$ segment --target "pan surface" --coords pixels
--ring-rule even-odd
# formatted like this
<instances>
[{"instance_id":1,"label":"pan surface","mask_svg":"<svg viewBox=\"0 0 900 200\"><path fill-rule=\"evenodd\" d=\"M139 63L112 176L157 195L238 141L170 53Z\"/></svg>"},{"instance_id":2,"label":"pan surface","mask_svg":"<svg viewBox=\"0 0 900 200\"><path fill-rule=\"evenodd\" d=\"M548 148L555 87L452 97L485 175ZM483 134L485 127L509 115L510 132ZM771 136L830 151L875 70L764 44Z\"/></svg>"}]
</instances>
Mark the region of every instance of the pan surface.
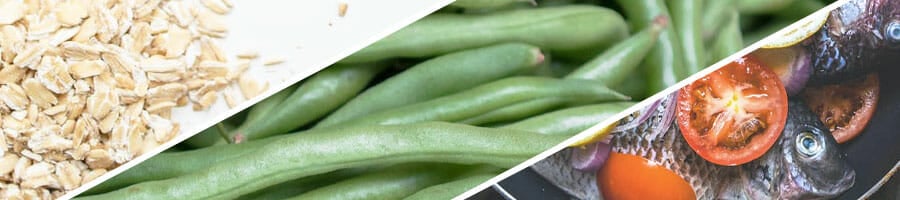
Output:
<instances>
[{"instance_id":1,"label":"pan surface","mask_svg":"<svg viewBox=\"0 0 900 200\"><path fill-rule=\"evenodd\" d=\"M884 177L889 170L900 160L900 67L896 66L884 66L880 68L880 95L876 111L874 115L864 131L851 141L841 145L842 149L847 155L847 160L856 172L856 178L855 185L838 199L857 199ZM897 192L900 186L896 181L881 187L882 193L892 193L889 199L898 199Z\"/></svg>"},{"instance_id":2,"label":"pan surface","mask_svg":"<svg viewBox=\"0 0 900 200\"><path fill-rule=\"evenodd\" d=\"M837 199L857 199L875 186L895 165L900 159L900 67L894 66L884 66L879 72L881 88L878 105L874 115L864 131L854 139L840 146L847 157L847 162L852 166L856 173L855 185ZM501 182L500 186L517 199L569 199L573 197L537 173L533 169L529 168L512 176ZM900 199L900 184L895 175L870 198L875 199ZM470 199L504 199L495 189L489 188Z\"/></svg>"}]
</instances>

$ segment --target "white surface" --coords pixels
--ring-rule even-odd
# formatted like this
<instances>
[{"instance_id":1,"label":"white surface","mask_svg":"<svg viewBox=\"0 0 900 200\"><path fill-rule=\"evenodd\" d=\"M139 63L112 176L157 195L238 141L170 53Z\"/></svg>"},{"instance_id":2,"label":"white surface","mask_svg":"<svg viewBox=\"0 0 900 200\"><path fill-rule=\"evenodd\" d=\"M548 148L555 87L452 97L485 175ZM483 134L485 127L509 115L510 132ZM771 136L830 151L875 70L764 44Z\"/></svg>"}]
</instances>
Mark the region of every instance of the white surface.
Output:
<instances>
[{"instance_id":1,"label":"white surface","mask_svg":"<svg viewBox=\"0 0 900 200\"><path fill-rule=\"evenodd\" d=\"M255 77L257 81L269 81L268 91L253 99L245 100L233 109L228 109L223 99L219 99L209 110L201 112L193 112L189 106L175 109L171 117L182 126L179 136L153 151L146 153L77 189L64 195L60 199L68 199L124 171L214 124L238 112L288 86L307 77L333 63L428 14L448 4L454 0L320 0L282 1L270 0L242 1L233 0L235 7L227 17L229 32L224 42L219 44L227 53L229 59L235 58L235 54L250 50L259 51L260 59L254 60L248 72ZM262 66L262 60L274 57L285 58L286 63L270 66ZM338 5L342 2L349 4L346 15L340 18L337 13Z\"/></svg>"}]
</instances>

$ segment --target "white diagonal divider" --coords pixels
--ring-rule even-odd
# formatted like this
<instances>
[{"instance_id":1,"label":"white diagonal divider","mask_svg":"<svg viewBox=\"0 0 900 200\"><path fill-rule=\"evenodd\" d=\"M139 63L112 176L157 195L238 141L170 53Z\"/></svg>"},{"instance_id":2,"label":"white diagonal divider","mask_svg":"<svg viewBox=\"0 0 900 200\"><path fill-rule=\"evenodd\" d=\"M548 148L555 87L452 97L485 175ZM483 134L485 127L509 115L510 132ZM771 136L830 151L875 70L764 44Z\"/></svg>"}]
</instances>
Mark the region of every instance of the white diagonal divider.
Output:
<instances>
[{"instance_id":1,"label":"white diagonal divider","mask_svg":"<svg viewBox=\"0 0 900 200\"><path fill-rule=\"evenodd\" d=\"M155 149L132 160L96 179L64 195L59 199L70 199L92 187L119 174L180 142L275 93L317 72L360 49L453 2L453 0L316 0L295 1L274 0L257 0L253 1L234 1L234 9L225 17L229 32L221 46L229 58L235 58L236 54L248 51L259 52L260 60L256 60L247 72L258 81L267 81L269 85L268 90L260 95L242 102L230 110L221 98L209 110L197 112L191 110L190 106L174 109L171 118L181 125L181 131L177 137ZM261 60L276 58L284 58L284 63L271 66L262 66ZM342 4L348 5L344 16L339 16L338 7Z\"/></svg>"},{"instance_id":2,"label":"white diagonal divider","mask_svg":"<svg viewBox=\"0 0 900 200\"><path fill-rule=\"evenodd\" d=\"M481 184L455 197L454 200L460 200L468 198L489 187L507 178L564 149L570 144L574 143L582 138L588 137L603 128L610 125L631 114L670 94L718 69L731 62L755 50L789 30L802 26L802 23L795 22L773 34L721 60L701 71L669 87L646 99L603 121L551 148L511 168ZM810 15L821 14L825 14L835 9L848 2L850 0L840 0L821 9ZM803 21L810 20L808 16L798 21Z\"/></svg>"}]
</instances>

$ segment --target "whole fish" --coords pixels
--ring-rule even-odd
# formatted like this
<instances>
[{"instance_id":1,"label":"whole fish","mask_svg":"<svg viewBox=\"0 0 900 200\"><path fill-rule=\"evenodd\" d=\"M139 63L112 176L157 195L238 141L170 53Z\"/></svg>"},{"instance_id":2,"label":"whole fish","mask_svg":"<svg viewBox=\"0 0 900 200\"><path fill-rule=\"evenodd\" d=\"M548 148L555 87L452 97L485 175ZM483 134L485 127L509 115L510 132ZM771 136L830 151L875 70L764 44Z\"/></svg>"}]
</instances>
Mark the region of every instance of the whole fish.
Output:
<instances>
[{"instance_id":1,"label":"whole fish","mask_svg":"<svg viewBox=\"0 0 900 200\"><path fill-rule=\"evenodd\" d=\"M830 12L830 16L823 27L814 35L804 42L805 46L812 52L811 60L813 64L810 82L814 84L835 83L845 80L861 77L879 67L897 62L896 58L900 53L900 1L892 0L850 0L849 2Z\"/></svg>"},{"instance_id":2,"label":"whole fish","mask_svg":"<svg viewBox=\"0 0 900 200\"><path fill-rule=\"evenodd\" d=\"M611 142L613 152L640 156L671 170L686 180L691 186L699 199L804 199L833 198L852 187L856 175L846 162L830 132L802 102L790 101L788 118L783 132L779 139L765 155L751 162L737 166L721 166L706 161L693 151L684 139L677 126L673 124L665 131L655 135L650 134L654 128L664 127L661 116L665 109L666 102L675 100L667 97L656 112L645 113L654 115L645 122L632 129L614 132ZM597 190L595 173L573 170L568 161L570 150L566 150L537 163L532 168L537 172L578 199L599 199L602 192ZM621 125L637 118L636 114L619 121Z\"/></svg>"}]
</instances>

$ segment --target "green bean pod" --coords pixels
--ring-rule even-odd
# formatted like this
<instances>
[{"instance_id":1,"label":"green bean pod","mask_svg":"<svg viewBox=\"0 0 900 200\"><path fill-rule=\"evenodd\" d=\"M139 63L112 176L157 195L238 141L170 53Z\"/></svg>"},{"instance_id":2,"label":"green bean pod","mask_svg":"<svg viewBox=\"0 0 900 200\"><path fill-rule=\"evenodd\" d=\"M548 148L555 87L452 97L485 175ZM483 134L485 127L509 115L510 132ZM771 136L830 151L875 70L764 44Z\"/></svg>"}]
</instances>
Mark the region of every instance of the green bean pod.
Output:
<instances>
[{"instance_id":1,"label":"green bean pod","mask_svg":"<svg viewBox=\"0 0 900 200\"><path fill-rule=\"evenodd\" d=\"M565 98L551 97L547 97L514 104L473 117L460 121L459 123L474 125L483 125L493 123L513 121L525 118L549 111L563 107L567 107L588 104L593 102L591 101L585 101L581 99Z\"/></svg>"},{"instance_id":2,"label":"green bean pod","mask_svg":"<svg viewBox=\"0 0 900 200\"><path fill-rule=\"evenodd\" d=\"M486 173L484 174L473 175L468 177L437 185L432 186L421 190L403 199L405 200L420 200L443 199L452 199L457 196L482 183L497 175L492 173Z\"/></svg>"},{"instance_id":3,"label":"green bean pod","mask_svg":"<svg viewBox=\"0 0 900 200\"><path fill-rule=\"evenodd\" d=\"M458 122L509 106L537 99L553 97L559 98L576 99L586 102L621 101L629 99L607 88L599 81L571 79L560 79L540 77L512 77L490 83L458 93L423 102L368 115L364 117L349 121L341 125L396 124L404 124L428 121Z\"/></svg>"},{"instance_id":4,"label":"green bean pod","mask_svg":"<svg viewBox=\"0 0 900 200\"><path fill-rule=\"evenodd\" d=\"M373 171L370 169L355 169L344 169L331 172L303 178L289 181L272 186L242 196L236 199L239 200L280 200L293 197L316 189L322 187L334 184L335 183Z\"/></svg>"},{"instance_id":5,"label":"green bean pod","mask_svg":"<svg viewBox=\"0 0 900 200\"><path fill-rule=\"evenodd\" d=\"M702 22L704 42L710 42L714 39L717 32L729 21L731 12L735 5L735 0L707 0L704 5Z\"/></svg>"},{"instance_id":6,"label":"green bean pod","mask_svg":"<svg viewBox=\"0 0 900 200\"><path fill-rule=\"evenodd\" d=\"M271 142L292 136L287 135L279 135L232 145L219 145L185 151L171 152L164 152L150 158L106 181L105 181L85 192L86 195L107 192L128 186L134 184L148 181L159 180L175 177L201 170L227 160L238 157L253 151ZM304 131L291 134L306 134Z\"/></svg>"},{"instance_id":7,"label":"green bean pod","mask_svg":"<svg viewBox=\"0 0 900 200\"><path fill-rule=\"evenodd\" d=\"M255 149L263 146L267 143L275 140L278 138L268 139L232 145L220 145L186 151L176 152L164 152L150 158L108 180L103 182L84 193L86 195L108 192L142 182L167 179L195 172L229 159L238 157L250 152Z\"/></svg>"},{"instance_id":8,"label":"green bean pod","mask_svg":"<svg viewBox=\"0 0 900 200\"><path fill-rule=\"evenodd\" d=\"M783 8L781 11L777 11L774 13L779 19L783 20L796 21L809 15L825 7L825 3L815 0L793 0L792 4Z\"/></svg>"},{"instance_id":9,"label":"green bean pod","mask_svg":"<svg viewBox=\"0 0 900 200\"><path fill-rule=\"evenodd\" d=\"M615 103L606 103L569 108L543 114L500 127L502 128L527 131L544 134L559 135L574 135L589 128L618 113L636 104L632 102L617 102Z\"/></svg>"},{"instance_id":10,"label":"green bean pod","mask_svg":"<svg viewBox=\"0 0 900 200\"><path fill-rule=\"evenodd\" d=\"M367 173L378 173L378 171L391 171L385 168L397 166L378 166L376 167L370 167L345 169L290 181L282 183L248 194L242 196L237 200L280 200L301 195L309 197L305 193L318 188L334 184L341 181ZM503 169L491 166L478 165L474 166L467 166L465 171L460 172L460 177L466 177L474 175L487 174L497 174L503 171ZM402 164L408 167L419 164ZM403 190L400 188L392 188L397 189ZM345 192L348 190L340 190ZM325 193L321 191L317 193Z\"/></svg>"},{"instance_id":11,"label":"green bean pod","mask_svg":"<svg viewBox=\"0 0 900 200\"><path fill-rule=\"evenodd\" d=\"M292 85L266 98L249 108L249 110L242 124L253 123L264 117L276 107L280 103L286 99L294 90L296 87ZM185 144L194 148L199 148L226 143L233 141L226 141L223 135L227 135L229 133L220 133L217 127L213 126L208 128L184 141ZM231 132L233 127L229 125L227 131Z\"/></svg>"},{"instance_id":12,"label":"green bean pod","mask_svg":"<svg viewBox=\"0 0 900 200\"><path fill-rule=\"evenodd\" d=\"M645 78L642 73L632 73L627 75L625 80L621 83L617 85L611 86L610 88L622 94L628 96L633 98L631 99L644 99L648 97L643 93L646 91L647 85Z\"/></svg>"},{"instance_id":13,"label":"green bean pod","mask_svg":"<svg viewBox=\"0 0 900 200\"><path fill-rule=\"evenodd\" d=\"M568 5L580 3L583 1L579 0L537 0L537 5L541 7L542 7L563 6Z\"/></svg>"},{"instance_id":14,"label":"green bean pod","mask_svg":"<svg viewBox=\"0 0 900 200\"><path fill-rule=\"evenodd\" d=\"M744 48L743 40L742 35L740 28L739 21L739 14L733 11L729 21L723 28L716 37L712 47L713 51L713 59L712 63L725 58L739 51Z\"/></svg>"},{"instance_id":15,"label":"green bean pod","mask_svg":"<svg viewBox=\"0 0 900 200\"><path fill-rule=\"evenodd\" d=\"M189 138L183 142L186 145L193 148L199 148L204 147L211 146L217 143L222 143L226 142L223 136L227 134L227 132L233 130L235 127L232 125L225 123L220 123L223 127L226 132L222 133L219 127L218 128L219 124L214 125Z\"/></svg>"},{"instance_id":16,"label":"green bean pod","mask_svg":"<svg viewBox=\"0 0 900 200\"><path fill-rule=\"evenodd\" d=\"M653 49L657 42L660 32L667 26L663 23L653 23L655 24L608 49L607 51L586 63L569 74L564 78L596 80L602 82L611 87L618 85L627 77L627 75L632 73L646 57L649 52Z\"/></svg>"},{"instance_id":17,"label":"green bean pod","mask_svg":"<svg viewBox=\"0 0 900 200\"><path fill-rule=\"evenodd\" d=\"M242 124L237 131L230 132L230 137L240 136L246 140L252 140L266 137L277 134L285 133L298 128L324 116L351 99L364 89L377 74L384 69L384 65L371 64L365 65L334 65L317 73L307 80L283 101L270 111L266 113L266 119Z\"/></svg>"},{"instance_id":18,"label":"green bean pod","mask_svg":"<svg viewBox=\"0 0 900 200\"><path fill-rule=\"evenodd\" d=\"M461 50L508 42L519 42L528 43L561 55L596 55L609 46L627 37L627 26L621 16L613 10L597 6L577 5L530 9L522 9L479 15L446 14L440 13L428 16L359 51L339 62L354 63L367 62L399 57L419 58L440 55Z\"/></svg>"},{"instance_id":19,"label":"green bean pod","mask_svg":"<svg viewBox=\"0 0 900 200\"><path fill-rule=\"evenodd\" d=\"M264 146L250 153L190 174L164 180L145 182L103 194L78 198L84 200L99 199L231 199L273 185L291 180L341 169L410 162L436 162L466 164L484 163L500 167L511 167L565 140L568 136L541 135L532 133L512 130L484 128L448 123L431 122L407 125L373 126L355 126L338 129L327 129L311 130L304 134L293 134Z\"/></svg>"},{"instance_id":20,"label":"green bean pod","mask_svg":"<svg viewBox=\"0 0 900 200\"><path fill-rule=\"evenodd\" d=\"M649 96L674 84L690 75L684 65L683 55L681 53L682 49L675 31L671 29L665 29L660 34L657 43L646 59L641 67L641 72L647 76L648 86L648 90L644 93ZM643 29L652 24L656 20L670 17L668 10L663 0L616 0L622 7L629 18L629 22L632 28L636 30Z\"/></svg>"},{"instance_id":21,"label":"green bean pod","mask_svg":"<svg viewBox=\"0 0 900 200\"><path fill-rule=\"evenodd\" d=\"M453 53L434 58L419 64L370 88L351 100L317 124L316 127L335 125L367 114L381 111L399 106L420 102L460 91L502 78L518 74L533 68L544 61L543 55L537 47L519 43L508 43Z\"/></svg>"},{"instance_id":22,"label":"green bean pod","mask_svg":"<svg viewBox=\"0 0 900 200\"><path fill-rule=\"evenodd\" d=\"M703 29L702 24L702 10L703 0L667 0L672 18L673 26L681 44L681 51L684 58L684 63L687 70L688 74L698 73L701 69L706 67L706 58L704 57L707 53L704 46L702 34Z\"/></svg>"},{"instance_id":23,"label":"green bean pod","mask_svg":"<svg viewBox=\"0 0 900 200\"><path fill-rule=\"evenodd\" d=\"M767 14L774 13L783 9L791 5L795 0L737 0L737 7L740 13L747 14Z\"/></svg>"},{"instance_id":24,"label":"green bean pod","mask_svg":"<svg viewBox=\"0 0 900 200\"><path fill-rule=\"evenodd\" d=\"M274 94L252 106L248 112L247 116L245 120L242 124L252 123L256 123L262 119L268 120L268 115L273 111L278 109L278 105L285 101L296 89L298 84L294 84Z\"/></svg>"},{"instance_id":25,"label":"green bean pod","mask_svg":"<svg viewBox=\"0 0 900 200\"><path fill-rule=\"evenodd\" d=\"M770 22L763 26L751 32L744 34L742 32L742 39L744 44L752 44L757 42L792 24L797 20L788 21L784 20L778 20L776 21Z\"/></svg>"},{"instance_id":26,"label":"green bean pod","mask_svg":"<svg viewBox=\"0 0 900 200\"><path fill-rule=\"evenodd\" d=\"M286 200L352 200L356 199L360 200L371 199L401 199L429 186L438 184L450 181L464 171L464 166L443 164L424 163L411 163L390 167L383 170L352 178L330 185L318 188Z\"/></svg>"},{"instance_id":27,"label":"green bean pod","mask_svg":"<svg viewBox=\"0 0 900 200\"><path fill-rule=\"evenodd\" d=\"M164 152L150 158L106 181L105 181L85 192L84 195L88 195L102 193L126 187L130 185L148 181L160 180L179 176L201 170L224 161L241 156L267 144L290 136L288 135L279 135L258 140L250 141L243 143L231 145L219 145L186 151L172 152ZM358 174L360 170L342 173L328 173L333 174L332 178L348 176ZM322 178L316 179L309 177L320 182ZM303 132L293 133L294 134L303 134ZM289 197L295 195L282 196Z\"/></svg>"},{"instance_id":28,"label":"green bean pod","mask_svg":"<svg viewBox=\"0 0 900 200\"><path fill-rule=\"evenodd\" d=\"M530 0L457 0L449 5L456 7L471 9L485 9L498 8L508 6L512 4L518 3L529 2L533 2L533 0L529 1Z\"/></svg>"},{"instance_id":29,"label":"green bean pod","mask_svg":"<svg viewBox=\"0 0 900 200\"><path fill-rule=\"evenodd\" d=\"M280 103L285 100L290 93L294 91L295 86L291 86L266 98L250 107L245 118L243 123L253 123L263 117ZM189 146L195 148L200 148L214 145L227 143L233 141L226 141L223 135L227 135L229 133L220 133L220 130L215 126L208 128L201 132L185 140L184 143ZM234 127L228 126L226 131L232 131Z\"/></svg>"}]
</instances>

